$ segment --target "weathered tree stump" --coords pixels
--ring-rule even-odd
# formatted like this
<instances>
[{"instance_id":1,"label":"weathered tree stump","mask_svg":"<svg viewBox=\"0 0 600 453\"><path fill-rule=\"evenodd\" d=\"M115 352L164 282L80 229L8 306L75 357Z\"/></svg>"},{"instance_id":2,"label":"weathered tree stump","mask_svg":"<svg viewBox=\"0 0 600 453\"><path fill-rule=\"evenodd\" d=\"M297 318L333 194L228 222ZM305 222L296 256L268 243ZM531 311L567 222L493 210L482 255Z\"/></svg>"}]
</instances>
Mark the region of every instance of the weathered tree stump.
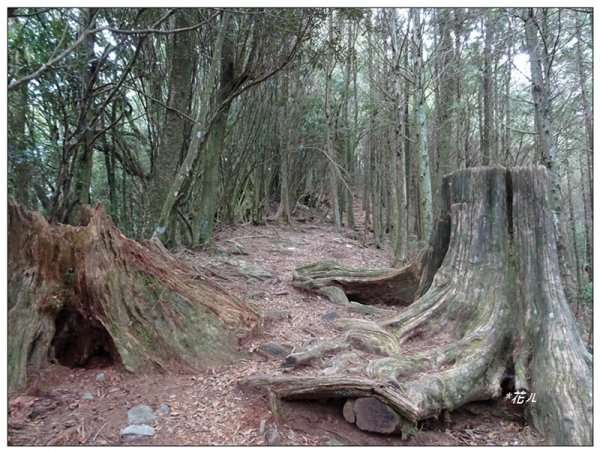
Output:
<instances>
[{"instance_id":1,"label":"weathered tree stump","mask_svg":"<svg viewBox=\"0 0 600 453\"><path fill-rule=\"evenodd\" d=\"M536 393L536 402L527 403L526 416L549 444L591 445L592 441L592 358L585 348L565 299L560 279L552 213L548 204L545 167L524 168L482 167L459 171L444 178L442 210L428 248L415 264L399 271L349 272L332 264L309 266L296 270L294 277L299 287L327 294L343 292L366 304L373 294L375 301L402 304L417 299L411 304L383 322L341 320L342 334L334 341L328 340L324 351L353 351L364 354L364 366L334 375L264 376L247 379L249 385L267 386L281 398L375 397L409 423L435 417L469 402L500 397L507 370L514 371L514 387ZM418 343L420 352L406 353L406 346ZM323 361L324 368L336 357Z\"/></svg>"},{"instance_id":2,"label":"weathered tree stump","mask_svg":"<svg viewBox=\"0 0 600 453\"><path fill-rule=\"evenodd\" d=\"M79 226L51 225L39 214L30 212L9 200L8 213L8 371L9 390L15 389L26 383L27 367L38 368L53 360L71 367L91 366L96 362L121 364L125 369L134 372L154 366L163 369L174 367L201 368L233 360L239 356L238 347L258 326L259 316L254 310L172 257L160 243L154 241L142 245L123 236L102 207L85 207L80 210Z\"/></svg>"}]
</instances>

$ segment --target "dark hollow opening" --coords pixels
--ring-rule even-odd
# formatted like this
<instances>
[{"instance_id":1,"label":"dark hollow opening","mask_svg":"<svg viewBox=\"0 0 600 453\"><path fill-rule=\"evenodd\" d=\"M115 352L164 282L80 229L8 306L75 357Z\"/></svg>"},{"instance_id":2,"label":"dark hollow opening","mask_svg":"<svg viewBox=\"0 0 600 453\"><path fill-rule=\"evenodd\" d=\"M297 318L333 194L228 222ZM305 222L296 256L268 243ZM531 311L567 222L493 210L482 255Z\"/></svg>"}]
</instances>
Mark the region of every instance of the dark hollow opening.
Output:
<instances>
[{"instance_id":1,"label":"dark hollow opening","mask_svg":"<svg viewBox=\"0 0 600 453\"><path fill-rule=\"evenodd\" d=\"M502 389L502 395L504 396L510 393L515 392L515 374L514 367L511 366L506 368L501 379L500 385Z\"/></svg>"},{"instance_id":2,"label":"dark hollow opening","mask_svg":"<svg viewBox=\"0 0 600 453\"><path fill-rule=\"evenodd\" d=\"M118 360L118 353L110 335L102 325L92 320L86 320L78 312L67 310L62 310L55 319L55 334L51 344L52 357L62 365L72 368L100 368L110 366Z\"/></svg>"}]
</instances>

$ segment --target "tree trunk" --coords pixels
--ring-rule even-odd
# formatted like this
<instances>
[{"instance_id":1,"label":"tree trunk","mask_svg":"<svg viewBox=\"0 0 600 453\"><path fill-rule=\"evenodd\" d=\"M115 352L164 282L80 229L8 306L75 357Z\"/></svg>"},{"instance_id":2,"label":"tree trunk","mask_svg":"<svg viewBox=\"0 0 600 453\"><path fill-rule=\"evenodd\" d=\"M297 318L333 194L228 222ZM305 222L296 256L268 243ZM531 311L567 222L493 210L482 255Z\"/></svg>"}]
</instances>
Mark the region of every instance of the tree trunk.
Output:
<instances>
[{"instance_id":1,"label":"tree trunk","mask_svg":"<svg viewBox=\"0 0 600 453\"><path fill-rule=\"evenodd\" d=\"M420 18L420 11L418 7L413 10L415 15L414 24L414 43L416 52L415 65L415 78L417 83L417 87L415 91L416 119L416 142L419 177L419 239L424 239L431 233L433 220L432 205L432 193L431 182L430 163L427 140L426 107L425 84L425 72L423 50L423 37L422 32L423 24Z\"/></svg>"},{"instance_id":2,"label":"tree trunk","mask_svg":"<svg viewBox=\"0 0 600 453\"><path fill-rule=\"evenodd\" d=\"M332 87L332 77L335 65L335 58L332 47L327 57L325 72L326 83L325 88L325 115L326 137L326 152L329 159L328 163L330 183L330 191L329 196L333 215L334 225L336 229L341 229L341 211L338 181L338 168L337 170L338 161L337 152L334 145L334 132L332 104L333 100ZM328 39L331 46L333 46L333 10L330 9L328 19Z\"/></svg>"},{"instance_id":3,"label":"tree trunk","mask_svg":"<svg viewBox=\"0 0 600 453\"><path fill-rule=\"evenodd\" d=\"M164 125L162 125L159 145L153 162L152 177L149 183L148 197L152 229L160 217L160 213L170 187L175 177L179 165L183 159L189 139L189 133L188 120L183 117L181 112L189 116L193 87L196 39L192 33L178 33L171 36L172 42L168 43L167 51L170 55L170 71L169 75L167 107L165 114ZM190 15L184 11L180 11L175 18L175 28L187 28L192 22ZM172 236L165 232L162 238L164 243L172 243ZM175 213L171 212L173 218Z\"/></svg>"},{"instance_id":4,"label":"tree trunk","mask_svg":"<svg viewBox=\"0 0 600 453\"><path fill-rule=\"evenodd\" d=\"M484 62L482 79L483 109L483 120L481 150L482 151L483 165L489 165L491 161L491 155L493 161L495 156L491 154L492 146L492 135L494 131L492 97L492 44L494 40L494 33L493 14L492 10L486 10L485 20L484 18L485 28L484 51Z\"/></svg>"},{"instance_id":5,"label":"tree trunk","mask_svg":"<svg viewBox=\"0 0 600 453\"><path fill-rule=\"evenodd\" d=\"M442 411L451 411L469 402L501 397L507 374L516 389L533 396L536 401L527 404L525 413L530 423L544 434L548 444L592 444L592 357L585 349L564 296L559 271L553 217L548 201L545 168L538 166L525 168L481 167L458 171L443 179L441 215L432 235L429 248L414 268L434 269L435 274L429 286L422 278L413 295L424 294L400 313L379 323L355 319L339 321L343 332L336 340L309 347L320 356L322 365L330 367L326 375L304 375L248 378L249 385L268 386L281 398L307 398L375 396L406 421L412 422L438 416ZM371 294L385 294L384 283L370 276L355 278L344 271L324 276L331 282L320 287L323 269L302 273L304 286L323 292L323 287L334 288L357 300L369 301ZM389 285L390 296L406 290L404 286ZM286 363L295 366L294 357L304 352L300 349L286 359ZM449 234L448 243L439 239ZM418 352L409 352L416 343Z\"/></svg>"},{"instance_id":6,"label":"tree trunk","mask_svg":"<svg viewBox=\"0 0 600 453\"><path fill-rule=\"evenodd\" d=\"M242 354L236 348L255 330L260 318L254 310L175 259L156 241L141 245L123 236L102 207L80 209L79 226L50 225L38 214L26 210L10 200L8 212L8 233L10 238L8 252L8 380L10 391L26 384L28 369L37 369L54 360L69 367L84 367L102 363L118 363L127 371L136 372L155 366L160 369L185 368L200 368L234 360Z\"/></svg>"}]
</instances>

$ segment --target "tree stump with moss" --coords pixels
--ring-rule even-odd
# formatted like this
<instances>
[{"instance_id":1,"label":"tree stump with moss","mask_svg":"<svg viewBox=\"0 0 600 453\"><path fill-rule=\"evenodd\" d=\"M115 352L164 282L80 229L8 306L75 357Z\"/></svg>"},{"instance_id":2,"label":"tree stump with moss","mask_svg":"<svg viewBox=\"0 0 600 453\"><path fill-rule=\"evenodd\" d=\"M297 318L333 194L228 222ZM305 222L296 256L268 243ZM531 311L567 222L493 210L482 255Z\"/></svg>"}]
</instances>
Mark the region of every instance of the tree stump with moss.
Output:
<instances>
[{"instance_id":1,"label":"tree stump with moss","mask_svg":"<svg viewBox=\"0 0 600 453\"><path fill-rule=\"evenodd\" d=\"M592 356L587 352L565 298L559 274L553 214L549 207L545 167L522 168L484 167L461 170L444 178L442 209L428 247L415 264L399 270L350 271L328 262L296 269L294 279L298 287L324 294L333 299L345 297L366 303L370 301L401 305L396 314L378 323L364 320L340 320L341 333L336 339L293 353L306 361L314 350L321 357L311 362L338 372L312 375L308 367L299 376L257 376L246 380L251 386L268 386L279 398L349 398L374 397L405 421L411 423L438 416L470 402L501 397L507 376L511 376L513 388L536 394L536 402L528 402L525 413L528 421L543 434L548 444L573 445L592 445ZM363 357L361 366L356 366L356 354ZM344 367L343 357L351 358ZM286 363L297 363L292 357Z\"/></svg>"},{"instance_id":2,"label":"tree stump with moss","mask_svg":"<svg viewBox=\"0 0 600 453\"><path fill-rule=\"evenodd\" d=\"M152 241L142 245L123 236L101 206L81 208L78 226L51 225L38 213L30 212L10 200L8 207L8 382L10 391L22 387L26 382L28 368L38 369L53 360L73 368L112 363L122 365L127 371L136 372L156 367L160 369L199 369L232 361L240 356L239 347L258 327L261 318L255 310L172 257L159 241Z\"/></svg>"}]
</instances>

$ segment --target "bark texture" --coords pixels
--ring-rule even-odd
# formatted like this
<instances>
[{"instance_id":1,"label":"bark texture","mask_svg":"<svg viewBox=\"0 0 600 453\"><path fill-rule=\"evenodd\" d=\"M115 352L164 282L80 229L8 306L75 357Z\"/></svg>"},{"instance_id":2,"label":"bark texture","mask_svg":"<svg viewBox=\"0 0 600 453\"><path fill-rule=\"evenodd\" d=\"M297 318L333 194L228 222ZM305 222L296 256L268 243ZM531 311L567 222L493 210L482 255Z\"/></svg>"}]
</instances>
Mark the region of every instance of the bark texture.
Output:
<instances>
[{"instance_id":1,"label":"bark texture","mask_svg":"<svg viewBox=\"0 0 600 453\"><path fill-rule=\"evenodd\" d=\"M146 370L153 366L163 369L176 367L201 368L233 360L240 355L237 348L259 326L259 316L254 310L172 257L157 240L142 245L123 236L102 207L80 209L79 226L50 225L37 213L30 212L10 200L8 212L8 381L10 391L26 384L28 367L35 369L55 360L67 366L80 367L91 366L99 362L121 364L127 371L136 372Z\"/></svg>"},{"instance_id":2,"label":"bark texture","mask_svg":"<svg viewBox=\"0 0 600 453\"><path fill-rule=\"evenodd\" d=\"M400 270L360 271L349 272L332 264L308 266L295 271L296 286L328 294L342 292L366 304L373 294L373 301L402 304L416 298L413 304L378 322L352 319L339 321L341 336L320 346L311 343L309 351L298 350L285 361L288 366L309 365L324 368L319 375L261 376L249 379L248 384L269 387L281 398L310 398L333 397L347 398L376 397L402 419L394 423L398 426L437 416L469 402L501 397L508 375L516 389L536 394L536 402L527 403L526 413L531 423L544 435L548 444L588 445L592 443L592 358L585 348L563 294L556 251L556 240L548 198L545 167L524 168L482 167L458 171L443 179L441 213L427 249L415 264ZM313 360L294 360L302 355L314 355Z\"/></svg>"}]
</instances>

